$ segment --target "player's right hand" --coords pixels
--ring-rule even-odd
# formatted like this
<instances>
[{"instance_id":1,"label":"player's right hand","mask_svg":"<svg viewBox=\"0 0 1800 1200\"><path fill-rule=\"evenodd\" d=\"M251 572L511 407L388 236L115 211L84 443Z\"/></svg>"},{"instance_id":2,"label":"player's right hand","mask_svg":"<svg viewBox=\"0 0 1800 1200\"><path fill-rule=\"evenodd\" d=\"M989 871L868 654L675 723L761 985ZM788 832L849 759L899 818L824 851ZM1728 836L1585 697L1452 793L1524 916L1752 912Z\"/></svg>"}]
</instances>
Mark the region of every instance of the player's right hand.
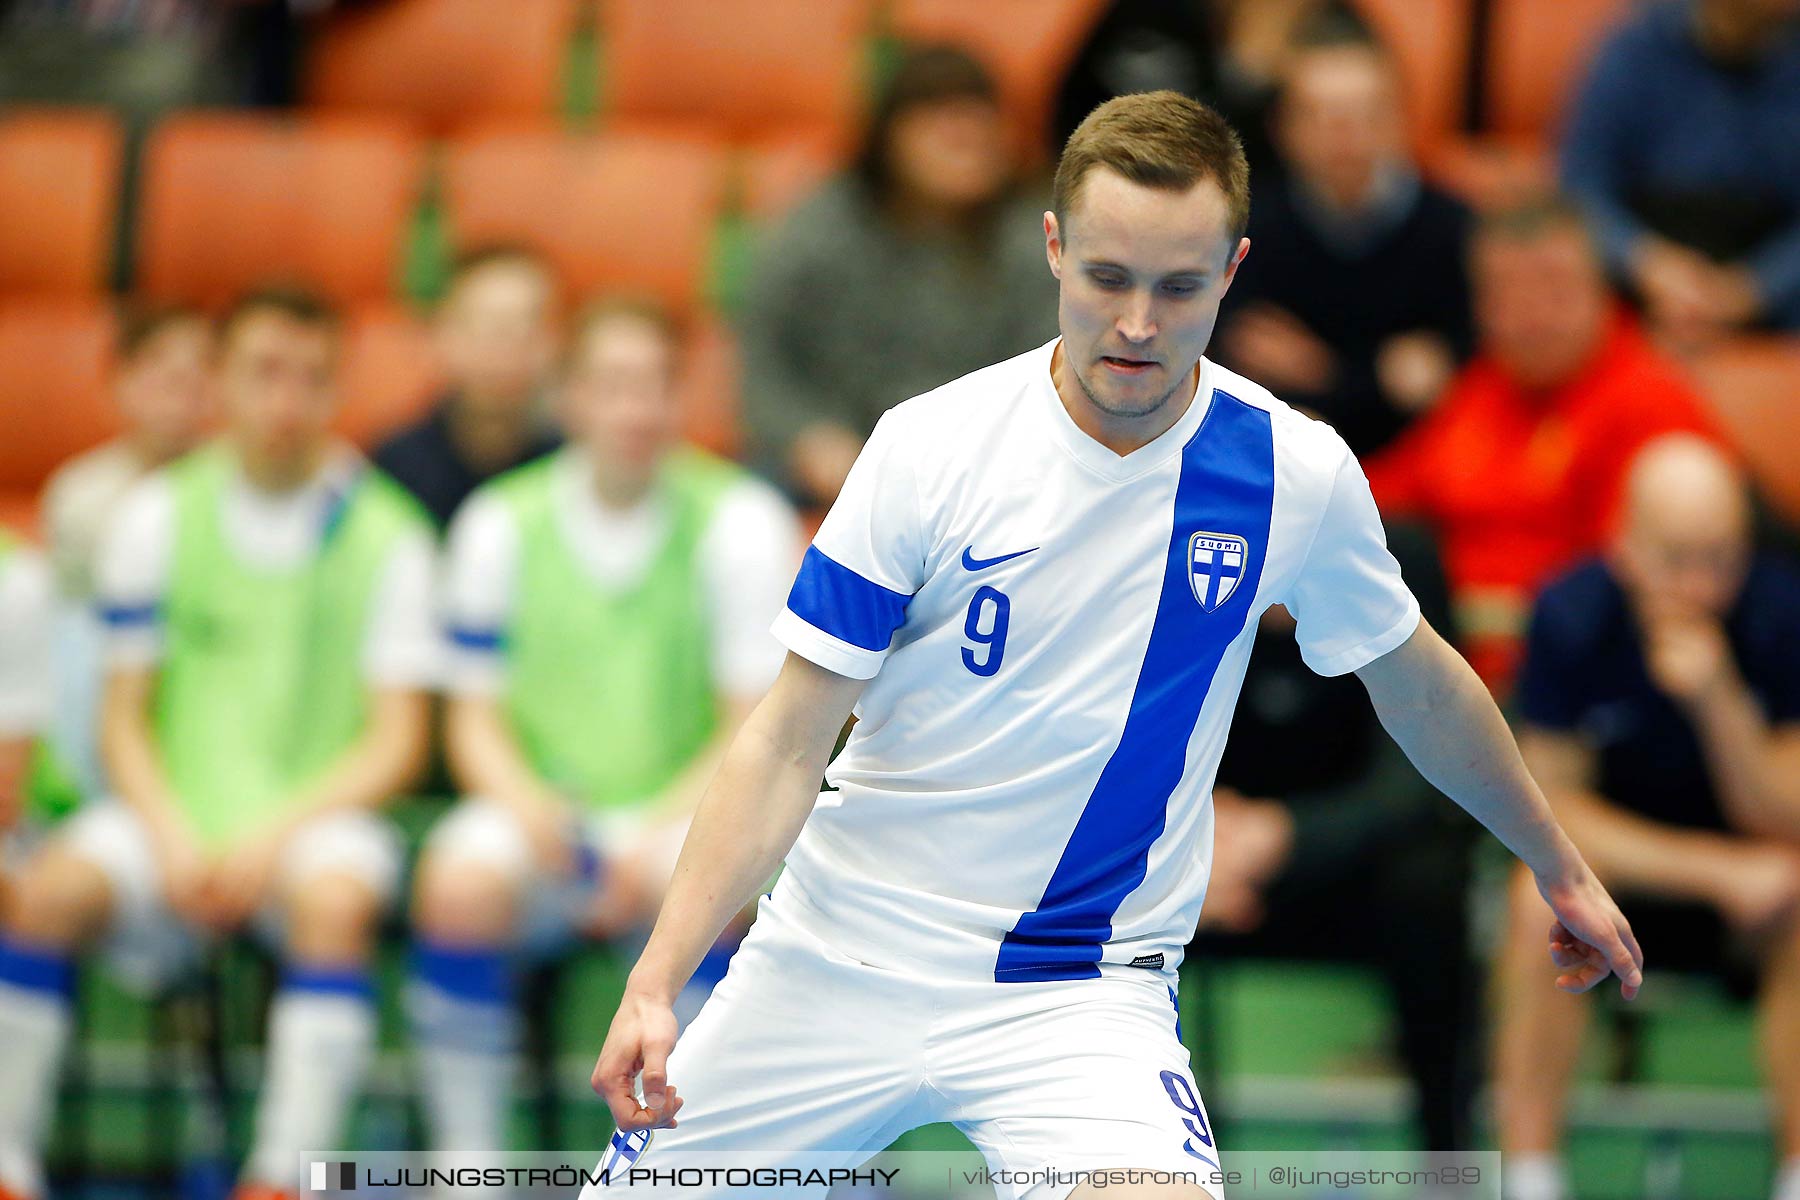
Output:
<instances>
[{"instance_id":1,"label":"player's right hand","mask_svg":"<svg viewBox=\"0 0 1800 1200\"><path fill-rule=\"evenodd\" d=\"M1610 975L1618 975L1622 998L1633 1000L1642 984L1643 953L1624 916L1587 864L1579 863L1579 873L1570 878L1547 880L1542 876L1534 877L1539 892L1557 918L1549 930L1550 956L1559 973L1555 983L1559 989L1574 993L1586 992Z\"/></svg>"},{"instance_id":2,"label":"player's right hand","mask_svg":"<svg viewBox=\"0 0 1800 1200\"><path fill-rule=\"evenodd\" d=\"M677 1023L668 1001L627 989L610 1028L590 1081L593 1088L606 1102L620 1131L627 1133L649 1128L673 1128L683 1102L667 1076L667 1061L676 1041ZM642 1101L637 1092L637 1079L642 1074Z\"/></svg>"}]
</instances>

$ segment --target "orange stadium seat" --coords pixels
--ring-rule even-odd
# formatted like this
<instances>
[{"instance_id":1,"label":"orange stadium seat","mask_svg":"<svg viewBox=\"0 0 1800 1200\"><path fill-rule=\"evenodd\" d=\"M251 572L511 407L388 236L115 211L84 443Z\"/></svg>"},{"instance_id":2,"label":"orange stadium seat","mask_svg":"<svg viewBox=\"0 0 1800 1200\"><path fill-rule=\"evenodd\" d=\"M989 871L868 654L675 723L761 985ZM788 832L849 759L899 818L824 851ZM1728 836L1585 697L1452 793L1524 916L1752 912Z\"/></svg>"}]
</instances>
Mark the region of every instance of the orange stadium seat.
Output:
<instances>
[{"instance_id":1,"label":"orange stadium seat","mask_svg":"<svg viewBox=\"0 0 1800 1200\"><path fill-rule=\"evenodd\" d=\"M342 401L336 425L337 431L366 450L423 412L443 382L436 354L426 325L401 305L380 302L356 307L347 317L343 355L343 369L340 382Z\"/></svg>"},{"instance_id":2,"label":"orange stadium seat","mask_svg":"<svg viewBox=\"0 0 1800 1200\"><path fill-rule=\"evenodd\" d=\"M777 220L793 207L803 201L842 165L842 156L833 153L829 146L811 138L787 138L751 147L745 154L742 173L742 197L744 211L755 221Z\"/></svg>"},{"instance_id":3,"label":"orange stadium seat","mask_svg":"<svg viewBox=\"0 0 1800 1200\"><path fill-rule=\"evenodd\" d=\"M0 117L0 237L0 292L30 292L74 296L99 294L106 286L119 186L123 137L118 121L104 112L83 110L12 110Z\"/></svg>"},{"instance_id":4,"label":"orange stadium seat","mask_svg":"<svg viewBox=\"0 0 1800 1200\"><path fill-rule=\"evenodd\" d=\"M995 75L1022 149L1036 159L1043 156L1052 97L1083 38L1092 30L1106 4L1103 0L989 0L975 5L963 0L897 0L892 17L893 30L906 40L957 44L982 61Z\"/></svg>"},{"instance_id":5,"label":"orange stadium seat","mask_svg":"<svg viewBox=\"0 0 1800 1200\"><path fill-rule=\"evenodd\" d=\"M540 248L558 268L566 285L579 295L604 289L646 292L684 311L699 299L715 227L724 204L727 152L722 144L701 134L632 132L585 136L548 130L535 132L498 130L453 142L446 156L444 184L453 243L463 249L490 242L521 242Z\"/></svg>"},{"instance_id":6,"label":"orange stadium seat","mask_svg":"<svg viewBox=\"0 0 1800 1200\"><path fill-rule=\"evenodd\" d=\"M1487 87L1489 123L1501 137L1553 138L1558 131L1564 111L1598 43L1630 10L1633 0L1493 0Z\"/></svg>"},{"instance_id":7,"label":"orange stadium seat","mask_svg":"<svg viewBox=\"0 0 1800 1200\"><path fill-rule=\"evenodd\" d=\"M1700 354L1689 363L1700 385L1769 497L1791 519L1800 520L1800 337L1763 336L1734 339Z\"/></svg>"},{"instance_id":8,"label":"orange stadium seat","mask_svg":"<svg viewBox=\"0 0 1800 1200\"><path fill-rule=\"evenodd\" d=\"M1354 6L1396 56L1405 90L1409 125L1415 149L1425 154L1460 127L1463 117L1474 9L1473 0L1354 0Z\"/></svg>"},{"instance_id":9,"label":"orange stadium seat","mask_svg":"<svg viewBox=\"0 0 1800 1200\"><path fill-rule=\"evenodd\" d=\"M740 451L742 441L739 414L740 363L735 335L727 324L712 315L696 321L689 330L686 356L678 389L683 435L690 441L721 455L734 456Z\"/></svg>"},{"instance_id":10,"label":"orange stadium seat","mask_svg":"<svg viewBox=\"0 0 1800 1200\"><path fill-rule=\"evenodd\" d=\"M311 47L305 81L305 100L314 108L384 112L411 117L437 133L473 119L497 117L549 117L555 112L561 92L565 56L575 25L578 0L391 0L384 4L350 9L330 16Z\"/></svg>"},{"instance_id":11,"label":"orange stadium seat","mask_svg":"<svg viewBox=\"0 0 1800 1200\"><path fill-rule=\"evenodd\" d=\"M141 287L152 296L219 307L246 289L274 280L304 283L342 303L387 298L395 292L404 231L415 207L423 163L423 142L395 118L321 116L296 120L194 112L169 119L153 133L147 147L139 261Z\"/></svg>"},{"instance_id":12,"label":"orange stadium seat","mask_svg":"<svg viewBox=\"0 0 1800 1200\"><path fill-rule=\"evenodd\" d=\"M111 437L119 427L108 389L115 334L115 317L106 303L99 300L15 298L0 302L0 452L0 521L26 529L35 521L36 499L48 477L63 461Z\"/></svg>"},{"instance_id":13,"label":"orange stadium seat","mask_svg":"<svg viewBox=\"0 0 1800 1200\"><path fill-rule=\"evenodd\" d=\"M610 116L624 121L701 120L716 124L735 137L757 138L777 129L800 127L823 132L842 145L856 123L864 66L863 42L872 24L873 0L760 0L753 6L716 0L607 0L600 10L605 106Z\"/></svg>"}]
</instances>

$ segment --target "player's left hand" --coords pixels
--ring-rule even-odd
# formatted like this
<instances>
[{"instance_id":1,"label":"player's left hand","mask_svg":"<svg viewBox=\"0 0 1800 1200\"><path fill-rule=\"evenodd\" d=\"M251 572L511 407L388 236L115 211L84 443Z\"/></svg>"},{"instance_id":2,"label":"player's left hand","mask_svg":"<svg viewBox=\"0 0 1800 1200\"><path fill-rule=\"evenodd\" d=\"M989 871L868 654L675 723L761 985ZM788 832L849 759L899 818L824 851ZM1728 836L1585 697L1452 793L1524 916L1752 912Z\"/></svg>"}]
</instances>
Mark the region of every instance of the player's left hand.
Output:
<instances>
[{"instance_id":1,"label":"player's left hand","mask_svg":"<svg viewBox=\"0 0 1800 1200\"><path fill-rule=\"evenodd\" d=\"M1539 892L1557 918L1549 930L1550 957L1559 972L1555 983L1559 989L1576 994L1586 992L1610 975L1618 975L1623 999L1634 999L1642 983L1643 955L1630 926L1608 893L1584 862L1577 876L1547 881L1542 875L1534 878Z\"/></svg>"},{"instance_id":2,"label":"player's left hand","mask_svg":"<svg viewBox=\"0 0 1800 1200\"><path fill-rule=\"evenodd\" d=\"M676 1116L683 1103L667 1074L667 1061L676 1041L677 1023L668 1001L628 989L622 998L591 1077L591 1086L606 1102L621 1133L676 1126ZM638 1098L637 1081L642 1075L643 1099Z\"/></svg>"}]
</instances>

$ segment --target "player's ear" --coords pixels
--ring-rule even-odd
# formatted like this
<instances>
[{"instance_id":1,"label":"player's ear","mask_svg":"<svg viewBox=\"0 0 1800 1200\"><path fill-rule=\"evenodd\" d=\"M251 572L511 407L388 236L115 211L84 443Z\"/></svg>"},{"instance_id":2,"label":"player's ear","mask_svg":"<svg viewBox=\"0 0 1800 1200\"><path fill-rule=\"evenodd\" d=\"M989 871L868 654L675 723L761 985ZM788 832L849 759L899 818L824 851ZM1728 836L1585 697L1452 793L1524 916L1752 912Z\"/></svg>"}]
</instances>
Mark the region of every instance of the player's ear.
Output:
<instances>
[{"instance_id":1,"label":"player's ear","mask_svg":"<svg viewBox=\"0 0 1800 1200\"><path fill-rule=\"evenodd\" d=\"M1046 256L1053 276L1060 281L1061 275L1060 262L1062 251L1062 243L1059 223L1055 212L1046 210L1043 215L1043 227L1046 243Z\"/></svg>"},{"instance_id":2,"label":"player's ear","mask_svg":"<svg viewBox=\"0 0 1800 1200\"><path fill-rule=\"evenodd\" d=\"M1236 271L1246 256L1250 247L1250 240L1246 237L1242 237L1228 260L1223 276L1226 291L1235 278Z\"/></svg>"}]
</instances>

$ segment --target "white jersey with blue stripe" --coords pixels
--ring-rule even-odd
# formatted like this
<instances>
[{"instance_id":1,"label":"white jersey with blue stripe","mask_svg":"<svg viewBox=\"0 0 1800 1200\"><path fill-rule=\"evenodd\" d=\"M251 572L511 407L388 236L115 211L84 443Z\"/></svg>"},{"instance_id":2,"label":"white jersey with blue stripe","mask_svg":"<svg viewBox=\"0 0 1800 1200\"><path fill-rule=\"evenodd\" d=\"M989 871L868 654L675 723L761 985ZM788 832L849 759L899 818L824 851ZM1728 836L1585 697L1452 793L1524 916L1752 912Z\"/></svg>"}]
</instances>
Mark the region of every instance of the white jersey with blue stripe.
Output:
<instances>
[{"instance_id":1,"label":"white jersey with blue stripe","mask_svg":"<svg viewBox=\"0 0 1800 1200\"><path fill-rule=\"evenodd\" d=\"M1332 428L1296 413L1256 384L1203 359L1195 399L1171 429L1124 457L1084 435L1059 401L1050 373L1054 342L903 403L881 419L807 554L775 633L792 651L840 675L871 679L856 709L858 722L789 858L773 902L842 952L889 969L1004 981L1069 979L1178 963L1201 912L1212 857L1212 786L1260 614L1278 602L1292 611L1305 661L1323 675L1352 671L1403 643L1418 624L1418 605L1400 578L1359 464Z\"/></svg>"}]
</instances>

